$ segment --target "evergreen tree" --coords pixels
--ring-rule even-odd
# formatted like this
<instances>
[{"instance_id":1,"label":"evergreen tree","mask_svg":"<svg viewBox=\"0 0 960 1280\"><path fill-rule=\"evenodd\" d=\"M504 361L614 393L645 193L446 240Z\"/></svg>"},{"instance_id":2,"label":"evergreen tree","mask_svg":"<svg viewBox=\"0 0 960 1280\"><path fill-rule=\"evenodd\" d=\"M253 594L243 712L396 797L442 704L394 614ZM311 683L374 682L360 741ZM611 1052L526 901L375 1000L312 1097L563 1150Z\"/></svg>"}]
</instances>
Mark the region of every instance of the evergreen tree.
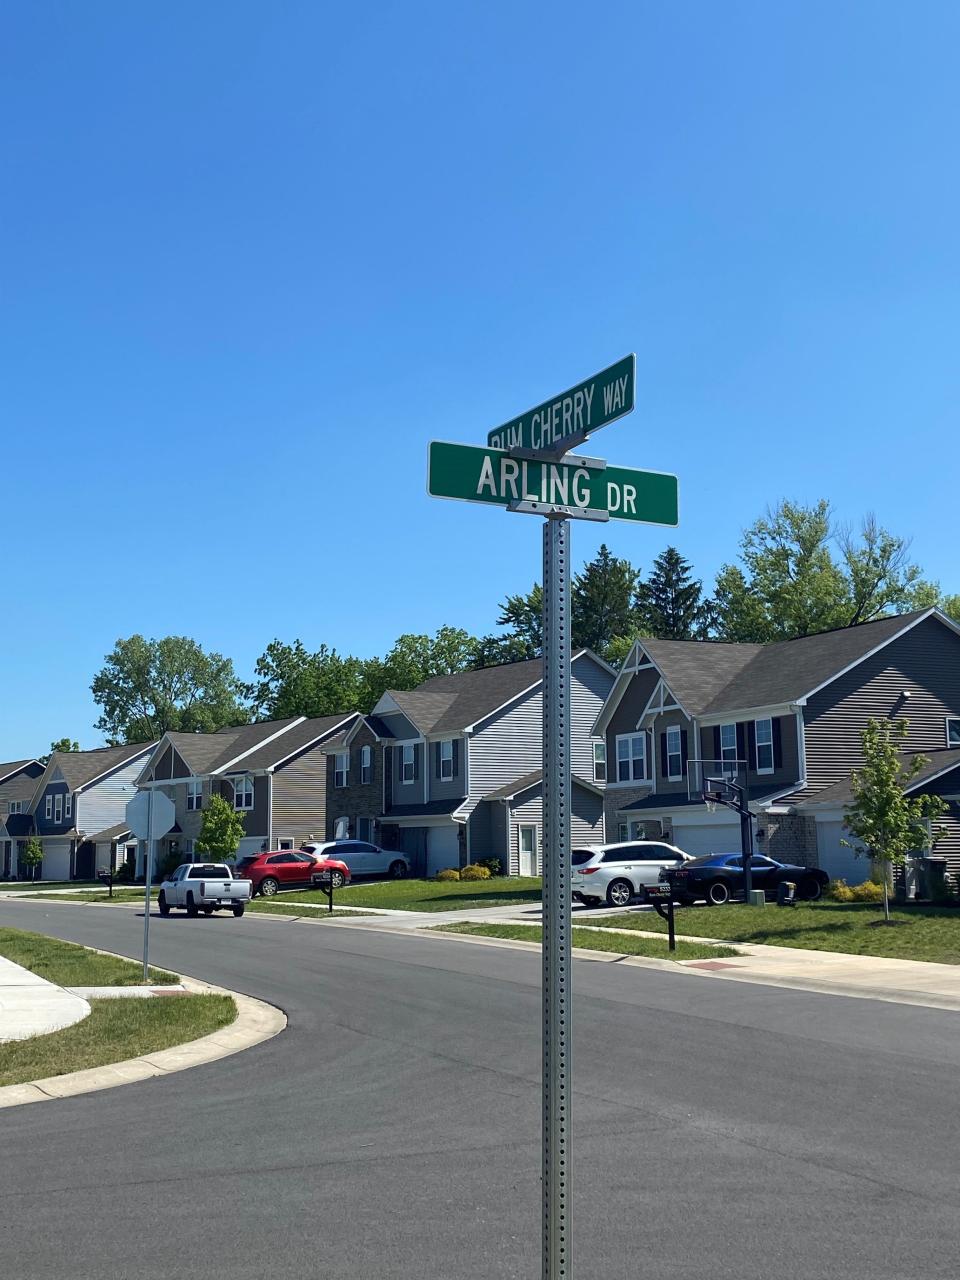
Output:
<instances>
[{"instance_id":1,"label":"evergreen tree","mask_svg":"<svg viewBox=\"0 0 960 1280\"><path fill-rule=\"evenodd\" d=\"M710 608L702 599L702 582L691 578L691 566L674 547L669 547L655 560L650 576L638 585L636 596L636 615L643 633L661 639L688 640L704 637L710 620Z\"/></svg>"},{"instance_id":2,"label":"evergreen tree","mask_svg":"<svg viewBox=\"0 0 960 1280\"><path fill-rule=\"evenodd\" d=\"M574 575L571 592L571 621L572 643L574 649L587 647L606 659L615 640L632 637L637 627L633 611L633 600L638 574L628 560L614 557L604 543L600 548L596 558L585 565L581 573Z\"/></svg>"}]
</instances>

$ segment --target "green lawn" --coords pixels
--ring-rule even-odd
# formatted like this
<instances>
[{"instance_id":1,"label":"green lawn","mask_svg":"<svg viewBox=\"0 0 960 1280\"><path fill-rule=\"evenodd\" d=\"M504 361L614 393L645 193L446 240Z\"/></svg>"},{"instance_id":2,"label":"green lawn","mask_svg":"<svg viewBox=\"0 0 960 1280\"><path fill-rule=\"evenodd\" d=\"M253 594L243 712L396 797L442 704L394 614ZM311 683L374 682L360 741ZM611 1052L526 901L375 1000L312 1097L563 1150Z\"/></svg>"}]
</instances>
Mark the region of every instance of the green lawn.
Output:
<instances>
[{"instance_id":1,"label":"green lawn","mask_svg":"<svg viewBox=\"0 0 960 1280\"><path fill-rule=\"evenodd\" d=\"M0 881L0 892L6 893L11 892L35 892L39 890L58 888L72 888L88 886L92 887L98 884L98 881L50 881L39 880L35 881L18 881L12 882Z\"/></svg>"},{"instance_id":2,"label":"green lawn","mask_svg":"<svg viewBox=\"0 0 960 1280\"><path fill-rule=\"evenodd\" d=\"M498 877L487 881L447 882L415 879L390 881L367 884L361 882L334 892L334 904L429 912L540 902L542 881L537 877ZM305 902L326 903L326 895L317 889L281 895L280 901L287 903Z\"/></svg>"},{"instance_id":3,"label":"green lawn","mask_svg":"<svg viewBox=\"0 0 960 1280\"><path fill-rule=\"evenodd\" d=\"M674 953L669 952L666 941L655 938L633 937L621 934L604 935L591 929L574 927L572 931L572 946L595 950L665 959L682 960L734 956L738 954L733 948L702 945L678 941ZM485 924L457 923L435 926L438 931L533 942L541 941L541 927L537 925Z\"/></svg>"},{"instance_id":4,"label":"green lawn","mask_svg":"<svg viewBox=\"0 0 960 1280\"><path fill-rule=\"evenodd\" d=\"M91 1001L91 1013L86 1019L66 1029L20 1041L0 1042L0 1086L21 1083L121 1061L191 1041L230 1024L236 1017L236 1006L231 997L218 995L191 995L153 999L104 999Z\"/></svg>"},{"instance_id":5,"label":"green lawn","mask_svg":"<svg viewBox=\"0 0 960 1280\"><path fill-rule=\"evenodd\" d=\"M85 902L110 904L111 900L107 891L100 892L92 889L69 894L38 893L31 895L31 899L69 903ZM112 902L137 902L142 903L144 899L144 887L120 887L114 886ZM157 889L153 888L151 892L151 900L156 901Z\"/></svg>"},{"instance_id":6,"label":"green lawn","mask_svg":"<svg viewBox=\"0 0 960 1280\"><path fill-rule=\"evenodd\" d=\"M11 928L0 928L0 955L42 977L61 986L115 986L138 985L142 983L142 964L117 957L100 954L81 946L39 934ZM148 981L153 985L163 985L180 982L178 975L151 968Z\"/></svg>"},{"instance_id":7,"label":"green lawn","mask_svg":"<svg viewBox=\"0 0 960 1280\"><path fill-rule=\"evenodd\" d=\"M285 895L269 899L255 898L246 909L252 913L297 916L302 918L324 920L340 918L370 917L371 913L364 911L347 911L339 910L335 907L332 913L328 911L325 901L321 909L316 909L308 905L300 905L292 900L292 896Z\"/></svg>"},{"instance_id":8,"label":"green lawn","mask_svg":"<svg viewBox=\"0 0 960 1280\"><path fill-rule=\"evenodd\" d=\"M960 964L960 910L942 907L893 907L892 918L903 923L890 927L874 923L883 919L882 907L874 904L845 904L826 902L781 909L771 904L761 908L732 904L719 907L684 908L675 912L677 934L742 942L954 964ZM641 911L594 919L595 926L665 932L667 925L655 912Z\"/></svg>"}]
</instances>

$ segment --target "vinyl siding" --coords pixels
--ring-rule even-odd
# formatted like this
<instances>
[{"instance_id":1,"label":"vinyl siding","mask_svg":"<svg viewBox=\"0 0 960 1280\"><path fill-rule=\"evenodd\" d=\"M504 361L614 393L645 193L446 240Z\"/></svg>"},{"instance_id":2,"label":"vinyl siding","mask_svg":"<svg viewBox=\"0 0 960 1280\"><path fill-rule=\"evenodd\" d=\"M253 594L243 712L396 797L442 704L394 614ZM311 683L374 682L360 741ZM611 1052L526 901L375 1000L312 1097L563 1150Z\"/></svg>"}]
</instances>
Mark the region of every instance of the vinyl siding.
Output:
<instances>
[{"instance_id":1,"label":"vinyl siding","mask_svg":"<svg viewBox=\"0 0 960 1280\"><path fill-rule=\"evenodd\" d=\"M542 728L542 694L539 686L492 719L485 722L470 740L469 801L472 806L484 796L543 766Z\"/></svg>"},{"instance_id":2,"label":"vinyl siding","mask_svg":"<svg viewBox=\"0 0 960 1280\"><path fill-rule=\"evenodd\" d=\"M43 766L34 764L15 774L0 785L0 816L5 816L9 811L9 801L22 801L24 813L28 811L30 803L36 790L39 778L44 774Z\"/></svg>"},{"instance_id":3,"label":"vinyl siding","mask_svg":"<svg viewBox=\"0 0 960 1280\"><path fill-rule=\"evenodd\" d=\"M466 796L465 742L464 738L455 738L456 766L453 778L449 780L441 780L436 773L436 758L437 742L432 741L426 744L428 799L433 800L457 798Z\"/></svg>"},{"instance_id":4,"label":"vinyl siding","mask_svg":"<svg viewBox=\"0 0 960 1280\"><path fill-rule=\"evenodd\" d=\"M614 683L615 676L597 663L588 655L583 655L572 664L571 675L571 762L572 772L589 781L594 781L593 743L592 728Z\"/></svg>"},{"instance_id":5,"label":"vinyl siding","mask_svg":"<svg viewBox=\"0 0 960 1280\"><path fill-rule=\"evenodd\" d=\"M571 821L571 848L587 843L597 843L603 840L603 797L574 784L572 788ZM510 875L519 874L519 824L535 823L538 828L538 839L542 843L543 831L542 787L538 786L522 794L510 805L509 826L509 855ZM538 844L538 868L542 851Z\"/></svg>"},{"instance_id":6,"label":"vinyl siding","mask_svg":"<svg viewBox=\"0 0 960 1280\"><path fill-rule=\"evenodd\" d=\"M327 800L327 771L333 767L333 761L315 746L277 769L273 776L272 790L273 800L273 843L280 837L291 838L298 844L311 837L322 841L326 836ZM357 761L351 760L351 767L355 762L359 771L359 748L353 751Z\"/></svg>"},{"instance_id":7,"label":"vinyl siding","mask_svg":"<svg viewBox=\"0 0 960 1280\"><path fill-rule=\"evenodd\" d=\"M382 721L384 725L388 727L392 736L400 741L418 738L420 735L418 730L400 711L383 714L378 713L377 718Z\"/></svg>"},{"instance_id":8,"label":"vinyl siding","mask_svg":"<svg viewBox=\"0 0 960 1280\"><path fill-rule=\"evenodd\" d=\"M960 715L960 637L934 618L929 618L815 694L805 709L808 786L815 791L849 776L850 770L862 763L861 733L868 719L906 718L909 723L906 749L937 749L945 747L945 716ZM911 697L903 699L903 691L909 691Z\"/></svg>"},{"instance_id":9,"label":"vinyl siding","mask_svg":"<svg viewBox=\"0 0 960 1280\"><path fill-rule=\"evenodd\" d=\"M137 793L136 780L142 772L150 752L144 752L105 778L95 783L74 797L74 817L71 825L91 835L125 820L126 803Z\"/></svg>"},{"instance_id":10,"label":"vinyl siding","mask_svg":"<svg viewBox=\"0 0 960 1280\"><path fill-rule=\"evenodd\" d=\"M790 787L801 779L801 766L797 719L795 715L772 717L779 725L781 748L781 764L771 773L760 774L748 768L747 782L751 791L762 788L765 795L773 789ZM700 729L701 753L700 758L704 760L720 759L716 744L715 726L707 726ZM747 721L735 721L743 726L744 758L749 761L749 754ZM665 789L658 785L657 790Z\"/></svg>"},{"instance_id":11,"label":"vinyl siding","mask_svg":"<svg viewBox=\"0 0 960 1280\"><path fill-rule=\"evenodd\" d=\"M487 857L499 857L504 861L503 836L498 834L498 827L502 829L501 805L492 803L480 803L474 810L469 820L469 859L474 862Z\"/></svg>"},{"instance_id":12,"label":"vinyl siding","mask_svg":"<svg viewBox=\"0 0 960 1280\"><path fill-rule=\"evenodd\" d=\"M265 775L254 776L254 810L242 812L245 830L247 837L267 837L269 828L268 780ZM211 780L211 788L214 793L219 792L231 805L234 797L232 783L229 776ZM243 776L237 772L234 777Z\"/></svg>"},{"instance_id":13,"label":"vinyl siding","mask_svg":"<svg viewBox=\"0 0 960 1280\"><path fill-rule=\"evenodd\" d=\"M61 816L61 822L56 822L54 816L56 809L56 796L61 797L61 806L65 805L65 797L70 791L64 779L60 778L49 782L40 795L34 815L37 831L40 836L62 833L73 829L76 821L76 814L72 812L70 817ZM53 806L50 820L45 817L47 795L53 797ZM118 817L102 825L107 826L122 819ZM89 828L94 832L101 828ZM63 816L63 807L60 812Z\"/></svg>"}]
</instances>

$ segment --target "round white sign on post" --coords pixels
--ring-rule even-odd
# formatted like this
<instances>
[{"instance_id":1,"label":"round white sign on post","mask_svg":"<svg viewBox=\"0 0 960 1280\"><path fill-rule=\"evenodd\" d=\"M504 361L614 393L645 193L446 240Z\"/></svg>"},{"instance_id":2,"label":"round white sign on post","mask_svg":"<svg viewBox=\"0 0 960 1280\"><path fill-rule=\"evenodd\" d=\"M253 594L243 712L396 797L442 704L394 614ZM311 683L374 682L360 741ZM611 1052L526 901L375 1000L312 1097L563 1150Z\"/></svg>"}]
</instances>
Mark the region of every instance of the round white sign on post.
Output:
<instances>
[{"instance_id":1,"label":"round white sign on post","mask_svg":"<svg viewBox=\"0 0 960 1280\"><path fill-rule=\"evenodd\" d=\"M162 792L155 790L152 797L152 822L150 813L151 805L151 796L147 790L139 791L128 803L125 812L125 819L131 832L142 840L158 840L172 829L176 821L176 811L174 803Z\"/></svg>"}]
</instances>

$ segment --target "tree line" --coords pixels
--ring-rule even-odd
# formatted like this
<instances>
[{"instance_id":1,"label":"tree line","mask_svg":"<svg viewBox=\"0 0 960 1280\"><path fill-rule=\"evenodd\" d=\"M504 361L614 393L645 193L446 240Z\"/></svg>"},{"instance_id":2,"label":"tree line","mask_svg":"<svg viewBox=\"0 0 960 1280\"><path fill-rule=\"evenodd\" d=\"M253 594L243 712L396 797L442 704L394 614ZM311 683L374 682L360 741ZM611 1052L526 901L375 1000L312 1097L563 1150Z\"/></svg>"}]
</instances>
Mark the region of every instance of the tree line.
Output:
<instances>
[{"instance_id":1,"label":"tree line","mask_svg":"<svg viewBox=\"0 0 960 1280\"><path fill-rule=\"evenodd\" d=\"M648 574L603 547L571 580L571 625L574 648L589 647L613 665L621 663L636 638L768 643L861 624L883 616L937 605L960 622L960 595L946 595L909 558L909 541L882 528L872 515L865 518L857 531L835 525L826 500L808 506L783 500L743 532L736 563L723 565L709 594L679 551L669 546L654 560ZM322 645L313 652L300 640L271 642L256 663L254 681L239 680L229 657L204 651L194 640L177 635L150 641L139 635L119 640L90 686L102 713L96 725L111 743L148 741L170 730L206 732L251 721L371 710L386 689L409 689L434 676L537 657L542 650L541 585L535 582L528 593L509 596L500 604L495 631L479 637L447 624L432 635L403 633L383 657L359 658Z\"/></svg>"}]
</instances>

